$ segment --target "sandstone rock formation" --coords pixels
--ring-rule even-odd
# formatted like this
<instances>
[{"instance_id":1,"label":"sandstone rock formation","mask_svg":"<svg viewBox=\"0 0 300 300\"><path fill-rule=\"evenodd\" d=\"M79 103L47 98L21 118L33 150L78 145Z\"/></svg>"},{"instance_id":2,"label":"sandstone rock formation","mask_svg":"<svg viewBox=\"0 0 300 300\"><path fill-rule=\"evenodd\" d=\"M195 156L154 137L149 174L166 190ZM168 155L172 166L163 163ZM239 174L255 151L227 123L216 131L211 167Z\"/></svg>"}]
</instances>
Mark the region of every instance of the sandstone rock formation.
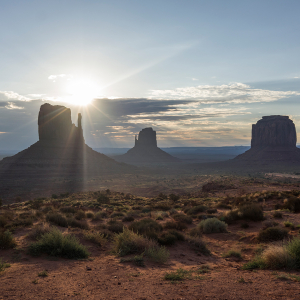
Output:
<instances>
[{"instance_id":1,"label":"sandstone rock formation","mask_svg":"<svg viewBox=\"0 0 300 300\"><path fill-rule=\"evenodd\" d=\"M3 187L5 182L12 187L12 183L26 186L26 188L32 188L38 185L43 186L48 186L50 182L56 181L55 186L61 185L65 182L71 183L69 187L65 187L64 191L80 190L84 188L85 182L89 177L107 174L112 174L129 173L134 171L134 167L119 163L112 159L102 154L95 151L85 144L81 122L82 118L81 114L78 114L78 127L71 123L71 110L65 107L57 105L53 106L47 103L41 106L38 119L38 123L39 141L32 145L28 148L11 157L4 158L0 163L0 181Z\"/></svg>"},{"instance_id":2,"label":"sandstone rock formation","mask_svg":"<svg viewBox=\"0 0 300 300\"><path fill-rule=\"evenodd\" d=\"M126 153L127 154L113 157L118 161L133 164L138 164L136 165L142 164L169 163L180 162L180 160L174 157L157 147L156 132L151 128L144 128L138 133L138 139L135 135L135 146Z\"/></svg>"},{"instance_id":3,"label":"sandstone rock formation","mask_svg":"<svg viewBox=\"0 0 300 300\"><path fill-rule=\"evenodd\" d=\"M236 160L255 161L259 161L263 162L268 161L300 161L300 150L296 146L297 139L295 126L292 120L290 120L288 116L273 115L271 116L265 116L255 124L252 125L252 132L251 149L240 155L235 158Z\"/></svg>"},{"instance_id":4,"label":"sandstone rock formation","mask_svg":"<svg viewBox=\"0 0 300 300\"><path fill-rule=\"evenodd\" d=\"M67 143L75 143L79 144L84 143L82 126L81 121L82 117L80 113L78 115L78 127L72 124L71 115L71 110L63 106L57 105L53 106L48 103L41 105L38 118L38 125L39 141L44 141L61 144Z\"/></svg>"}]
</instances>

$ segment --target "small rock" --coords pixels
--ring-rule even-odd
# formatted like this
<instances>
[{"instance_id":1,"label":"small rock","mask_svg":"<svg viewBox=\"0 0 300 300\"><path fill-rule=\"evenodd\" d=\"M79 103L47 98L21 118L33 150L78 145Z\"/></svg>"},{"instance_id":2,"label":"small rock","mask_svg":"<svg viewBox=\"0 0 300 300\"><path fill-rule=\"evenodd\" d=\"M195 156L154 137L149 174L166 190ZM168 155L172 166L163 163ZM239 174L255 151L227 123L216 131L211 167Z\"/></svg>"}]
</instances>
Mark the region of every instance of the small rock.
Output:
<instances>
[{"instance_id":1,"label":"small rock","mask_svg":"<svg viewBox=\"0 0 300 300\"><path fill-rule=\"evenodd\" d=\"M93 270L88 266L86 266L86 270L91 271L89 270Z\"/></svg>"}]
</instances>

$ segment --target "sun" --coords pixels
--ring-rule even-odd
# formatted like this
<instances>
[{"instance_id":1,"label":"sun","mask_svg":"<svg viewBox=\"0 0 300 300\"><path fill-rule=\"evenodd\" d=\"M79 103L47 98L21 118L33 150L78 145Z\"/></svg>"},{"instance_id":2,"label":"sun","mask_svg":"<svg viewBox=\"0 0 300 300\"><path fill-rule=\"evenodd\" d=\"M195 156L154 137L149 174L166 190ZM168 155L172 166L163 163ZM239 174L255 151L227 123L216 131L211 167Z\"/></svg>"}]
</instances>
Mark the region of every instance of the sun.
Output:
<instances>
[{"instance_id":1,"label":"sun","mask_svg":"<svg viewBox=\"0 0 300 300\"><path fill-rule=\"evenodd\" d=\"M100 90L99 86L95 84L95 83L88 79L72 79L67 83L66 87L66 91L68 95L66 98L66 101L72 104L80 106L85 106L92 102L94 98L98 97L100 94Z\"/></svg>"}]
</instances>

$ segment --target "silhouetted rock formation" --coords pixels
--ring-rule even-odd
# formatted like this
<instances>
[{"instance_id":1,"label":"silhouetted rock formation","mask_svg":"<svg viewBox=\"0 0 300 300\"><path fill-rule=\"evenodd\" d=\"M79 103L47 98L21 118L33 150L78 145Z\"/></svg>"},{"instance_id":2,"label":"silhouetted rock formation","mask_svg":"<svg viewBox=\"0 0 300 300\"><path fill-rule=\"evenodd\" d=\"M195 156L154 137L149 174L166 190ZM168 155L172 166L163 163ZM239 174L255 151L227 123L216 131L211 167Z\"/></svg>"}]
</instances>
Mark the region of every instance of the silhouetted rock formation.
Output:
<instances>
[{"instance_id":1,"label":"silhouetted rock formation","mask_svg":"<svg viewBox=\"0 0 300 300\"><path fill-rule=\"evenodd\" d=\"M131 149L125 154L118 156L113 157L118 161L133 164L165 163L171 163L180 161L179 159L174 157L157 147L156 132L151 128L144 128L139 132L138 139L135 135L135 146Z\"/></svg>"},{"instance_id":2,"label":"silhouetted rock formation","mask_svg":"<svg viewBox=\"0 0 300 300\"><path fill-rule=\"evenodd\" d=\"M235 160L252 161L261 161L262 163L266 161L300 161L300 150L296 146L297 139L295 126L292 120L290 120L288 116L272 115L274 116L265 116L255 124L252 125L252 132L251 149L236 157Z\"/></svg>"},{"instance_id":3,"label":"silhouetted rock formation","mask_svg":"<svg viewBox=\"0 0 300 300\"><path fill-rule=\"evenodd\" d=\"M11 157L4 158L0 163L0 180L3 188L4 182L10 184L14 181L20 180L27 183L28 186L35 186L35 184L45 185L49 184L48 179L53 182L53 178L66 178L63 180L57 180L55 186L62 185L65 179L70 183L70 187L66 186L64 190L71 192L73 190L82 190L88 177L107 174L128 173L132 172L136 168L115 161L115 160L95 151L84 143L81 121L81 114L78 114L78 128L71 122L71 110L65 107L57 105L53 106L47 103L40 107L38 121L39 141L32 145L28 148ZM74 185L74 180L77 181Z\"/></svg>"},{"instance_id":4,"label":"silhouetted rock formation","mask_svg":"<svg viewBox=\"0 0 300 300\"><path fill-rule=\"evenodd\" d=\"M64 142L73 143L84 143L82 126L81 125L81 121L82 117L80 113L78 115L78 127L72 124L71 117L71 110L63 106L57 105L53 106L48 103L41 105L38 118L38 124L39 140L57 143L66 143Z\"/></svg>"}]
</instances>

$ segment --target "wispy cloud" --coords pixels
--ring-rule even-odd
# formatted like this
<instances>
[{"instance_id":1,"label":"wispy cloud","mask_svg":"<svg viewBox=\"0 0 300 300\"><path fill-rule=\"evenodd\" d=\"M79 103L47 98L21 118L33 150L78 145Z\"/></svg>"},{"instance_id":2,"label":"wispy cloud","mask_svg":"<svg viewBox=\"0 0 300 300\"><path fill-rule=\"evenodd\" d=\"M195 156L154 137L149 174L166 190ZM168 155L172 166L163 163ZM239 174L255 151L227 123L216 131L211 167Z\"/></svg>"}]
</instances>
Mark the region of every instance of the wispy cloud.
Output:
<instances>
[{"instance_id":1,"label":"wispy cloud","mask_svg":"<svg viewBox=\"0 0 300 300\"><path fill-rule=\"evenodd\" d=\"M25 101L29 101L32 99L28 97L26 97L24 96L12 91L0 91L0 100L5 100L3 101L10 100L14 100Z\"/></svg>"},{"instance_id":2,"label":"wispy cloud","mask_svg":"<svg viewBox=\"0 0 300 300\"><path fill-rule=\"evenodd\" d=\"M70 74L58 74L56 75L51 75L47 78L50 80L54 82L55 82L59 79L65 79L70 80L73 76Z\"/></svg>"},{"instance_id":3,"label":"wispy cloud","mask_svg":"<svg viewBox=\"0 0 300 300\"><path fill-rule=\"evenodd\" d=\"M263 89L258 89L252 88L248 85L241 83L230 83L232 84L215 86L211 85L201 85L194 87L190 87L178 88L171 90L154 90L150 91L150 98L153 99L182 100L186 99L199 101L203 103L241 103L272 102L284 98L296 95L300 95L300 93L296 91L278 91Z\"/></svg>"},{"instance_id":4,"label":"wispy cloud","mask_svg":"<svg viewBox=\"0 0 300 300\"><path fill-rule=\"evenodd\" d=\"M17 106L16 104L12 102L8 102L8 103L5 107L5 108L10 109L24 109L24 107Z\"/></svg>"}]
</instances>

